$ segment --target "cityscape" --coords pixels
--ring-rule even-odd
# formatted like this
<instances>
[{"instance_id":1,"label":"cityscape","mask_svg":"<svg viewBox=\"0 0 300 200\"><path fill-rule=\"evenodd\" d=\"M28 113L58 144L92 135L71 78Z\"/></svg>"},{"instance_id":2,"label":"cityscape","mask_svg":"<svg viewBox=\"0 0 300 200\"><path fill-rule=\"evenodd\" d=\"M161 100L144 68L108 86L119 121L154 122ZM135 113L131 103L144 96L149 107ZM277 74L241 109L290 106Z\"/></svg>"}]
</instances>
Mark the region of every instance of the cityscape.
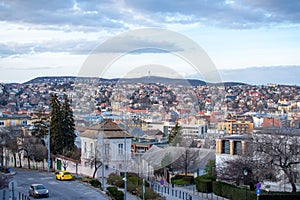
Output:
<instances>
[{"instance_id":1,"label":"cityscape","mask_svg":"<svg viewBox=\"0 0 300 200\"><path fill-rule=\"evenodd\" d=\"M300 199L300 98L299 65L300 39L299 2L231 0L207 1L130 1L64 1L42 2L0 1L0 58L0 198L4 200L19 200L37 198L64 200L74 199L155 200L262 200Z\"/></svg>"}]
</instances>

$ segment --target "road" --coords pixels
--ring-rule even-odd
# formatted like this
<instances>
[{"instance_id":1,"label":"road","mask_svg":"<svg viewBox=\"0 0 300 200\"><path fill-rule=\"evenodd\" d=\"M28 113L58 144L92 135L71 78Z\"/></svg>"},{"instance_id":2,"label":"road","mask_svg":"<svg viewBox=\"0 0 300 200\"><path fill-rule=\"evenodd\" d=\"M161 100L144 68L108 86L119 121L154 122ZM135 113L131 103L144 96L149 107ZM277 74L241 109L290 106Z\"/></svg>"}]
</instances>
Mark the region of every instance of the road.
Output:
<instances>
[{"instance_id":1,"label":"road","mask_svg":"<svg viewBox=\"0 0 300 200\"><path fill-rule=\"evenodd\" d=\"M55 175L53 172L51 173L33 170L19 169L12 169L15 173L13 180L16 181L17 186L16 189L17 192L21 192L26 195L28 195L28 191L30 184L35 183L42 183L48 188L49 192L49 196L48 200L75 200L79 199L92 200L107 200L108 198L98 190L78 181L59 181L55 179Z\"/></svg>"}]
</instances>

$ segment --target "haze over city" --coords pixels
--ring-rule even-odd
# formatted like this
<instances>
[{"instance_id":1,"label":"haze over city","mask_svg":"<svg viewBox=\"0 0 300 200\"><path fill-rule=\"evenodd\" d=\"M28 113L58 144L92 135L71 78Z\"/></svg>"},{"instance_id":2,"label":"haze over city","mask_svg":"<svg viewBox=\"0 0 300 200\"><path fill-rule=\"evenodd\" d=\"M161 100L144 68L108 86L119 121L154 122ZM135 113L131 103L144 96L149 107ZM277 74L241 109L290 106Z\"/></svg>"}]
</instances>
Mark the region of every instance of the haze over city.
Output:
<instances>
[{"instance_id":1,"label":"haze over city","mask_svg":"<svg viewBox=\"0 0 300 200\"><path fill-rule=\"evenodd\" d=\"M197 43L207 54L212 60L224 81L236 81L257 84L275 83L282 84L300 84L297 78L299 73L300 59L298 55L300 51L299 1L273 1L269 0L261 1L246 0L238 1L229 0L207 1L136 1L132 0L114 1L0 1L0 38L0 56L1 82L16 82L21 83L40 76L54 76L77 75L89 54L100 45L107 40L125 32L146 28L159 28L173 31L183 35ZM122 70L128 67L137 67L149 64L160 64L166 66L175 71L183 78L199 78L193 70L187 70L186 64L170 52L149 52L141 51L129 54L119 59L115 64L116 72L105 78L116 78L123 77ZM139 45L147 44L147 40L139 41ZM123 49L120 43L115 49ZM165 44L170 46L175 44Z\"/></svg>"}]
</instances>

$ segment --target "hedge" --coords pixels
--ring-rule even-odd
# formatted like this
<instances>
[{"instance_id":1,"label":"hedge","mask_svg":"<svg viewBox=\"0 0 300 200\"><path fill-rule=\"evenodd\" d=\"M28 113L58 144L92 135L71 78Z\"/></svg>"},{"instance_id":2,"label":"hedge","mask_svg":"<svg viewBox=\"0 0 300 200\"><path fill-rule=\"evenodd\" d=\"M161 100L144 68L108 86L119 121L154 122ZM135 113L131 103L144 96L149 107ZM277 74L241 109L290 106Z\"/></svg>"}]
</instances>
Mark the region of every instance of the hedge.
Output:
<instances>
[{"instance_id":1,"label":"hedge","mask_svg":"<svg viewBox=\"0 0 300 200\"><path fill-rule=\"evenodd\" d=\"M196 187L196 188L198 192L207 193L211 193L213 192L213 188L212 184L214 180L215 181L214 177L211 176L207 174L206 175L200 176L195 179Z\"/></svg>"},{"instance_id":2,"label":"hedge","mask_svg":"<svg viewBox=\"0 0 300 200\"><path fill-rule=\"evenodd\" d=\"M115 200L123 200L124 198L124 194L121 190L120 192L117 187L107 187L107 189L109 193L112 197L114 197Z\"/></svg>"},{"instance_id":3,"label":"hedge","mask_svg":"<svg viewBox=\"0 0 300 200\"><path fill-rule=\"evenodd\" d=\"M97 188L101 188L101 182L97 179L93 179L89 180L89 182L92 186Z\"/></svg>"}]
</instances>

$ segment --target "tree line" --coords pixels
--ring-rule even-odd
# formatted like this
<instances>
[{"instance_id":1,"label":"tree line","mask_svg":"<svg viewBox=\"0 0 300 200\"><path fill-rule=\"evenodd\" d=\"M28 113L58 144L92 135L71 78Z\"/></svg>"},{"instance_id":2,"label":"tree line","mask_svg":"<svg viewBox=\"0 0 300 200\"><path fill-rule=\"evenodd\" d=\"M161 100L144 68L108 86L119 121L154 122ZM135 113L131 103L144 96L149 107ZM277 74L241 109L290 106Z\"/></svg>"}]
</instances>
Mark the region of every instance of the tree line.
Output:
<instances>
[{"instance_id":1,"label":"tree line","mask_svg":"<svg viewBox=\"0 0 300 200\"><path fill-rule=\"evenodd\" d=\"M65 93L61 99L56 94L52 94L50 103L51 109L50 115L45 113L44 107L40 107L33 121L33 126L30 128L25 128L20 125L11 125L7 127L2 127L0 130L0 167L5 167L5 159L10 159L6 156L8 151L13 157L14 163L14 167L22 167L21 157L22 153L27 160L28 168L31 168L30 161L40 162L47 158L48 140L48 135L50 132L50 149L51 155L58 155L58 154L79 159L80 157L80 152L75 145L75 140L76 136L75 131L75 126L73 113L70 101ZM17 166L17 160L19 160L19 166Z\"/></svg>"}]
</instances>

